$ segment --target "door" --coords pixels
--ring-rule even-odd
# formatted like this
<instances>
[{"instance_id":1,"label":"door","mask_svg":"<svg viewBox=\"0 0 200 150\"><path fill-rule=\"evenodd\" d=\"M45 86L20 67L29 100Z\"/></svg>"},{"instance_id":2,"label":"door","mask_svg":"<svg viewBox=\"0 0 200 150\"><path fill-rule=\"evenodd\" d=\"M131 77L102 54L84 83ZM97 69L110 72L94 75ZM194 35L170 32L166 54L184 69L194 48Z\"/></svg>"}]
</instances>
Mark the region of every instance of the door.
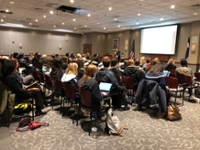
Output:
<instances>
[{"instance_id":1,"label":"door","mask_svg":"<svg viewBox=\"0 0 200 150\"><path fill-rule=\"evenodd\" d=\"M83 44L83 54L90 53L90 56L92 56L92 44Z\"/></svg>"}]
</instances>

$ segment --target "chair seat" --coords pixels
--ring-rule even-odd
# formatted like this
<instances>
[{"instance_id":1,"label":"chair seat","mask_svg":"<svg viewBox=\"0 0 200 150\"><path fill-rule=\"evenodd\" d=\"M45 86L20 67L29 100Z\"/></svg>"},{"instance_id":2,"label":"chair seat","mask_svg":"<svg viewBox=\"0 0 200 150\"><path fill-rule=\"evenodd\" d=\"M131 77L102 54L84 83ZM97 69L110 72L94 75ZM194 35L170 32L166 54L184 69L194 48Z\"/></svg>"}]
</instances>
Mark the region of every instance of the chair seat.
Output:
<instances>
[{"instance_id":1,"label":"chair seat","mask_svg":"<svg viewBox=\"0 0 200 150\"><path fill-rule=\"evenodd\" d=\"M166 88L168 89L172 92L178 92L183 91L183 87L179 87L177 88Z\"/></svg>"}]
</instances>

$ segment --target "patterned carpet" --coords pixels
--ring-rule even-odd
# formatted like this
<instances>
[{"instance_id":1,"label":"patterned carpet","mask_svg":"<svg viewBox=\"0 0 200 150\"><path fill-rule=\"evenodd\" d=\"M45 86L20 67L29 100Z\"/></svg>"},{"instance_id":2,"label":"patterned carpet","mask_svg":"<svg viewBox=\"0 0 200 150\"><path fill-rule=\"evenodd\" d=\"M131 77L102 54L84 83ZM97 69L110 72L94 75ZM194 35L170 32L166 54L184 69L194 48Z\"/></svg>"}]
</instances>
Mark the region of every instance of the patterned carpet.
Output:
<instances>
[{"instance_id":1,"label":"patterned carpet","mask_svg":"<svg viewBox=\"0 0 200 150\"><path fill-rule=\"evenodd\" d=\"M129 111L114 111L115 115L117 115L124 126L130 130L123 130L122 136L108 136L104 131L105 124L103 123L98 124L98 135L97 139L94 139L90 136L88 136L87 127L87 122L83 121L88 119L81 119L81 124L78 125L72 124L72 121L68 115L61 117L58 110L54 107L53 111L51 107L45 108L49 112L44 116L40 116L35 118L36 121L47 122L51 125L47 127L42 127L32 131L28 131L21 133L14 131L18 125L18 122L13 122L9 128L5 127L0 127L0 150L196 150L200 149L200 104L185 101L185 105L180 107L183 120L171 122L164 119L158 119L153 116L153 112L151 110L143 111L134 111L133 108Z\"/></svg>"}]
</instances>

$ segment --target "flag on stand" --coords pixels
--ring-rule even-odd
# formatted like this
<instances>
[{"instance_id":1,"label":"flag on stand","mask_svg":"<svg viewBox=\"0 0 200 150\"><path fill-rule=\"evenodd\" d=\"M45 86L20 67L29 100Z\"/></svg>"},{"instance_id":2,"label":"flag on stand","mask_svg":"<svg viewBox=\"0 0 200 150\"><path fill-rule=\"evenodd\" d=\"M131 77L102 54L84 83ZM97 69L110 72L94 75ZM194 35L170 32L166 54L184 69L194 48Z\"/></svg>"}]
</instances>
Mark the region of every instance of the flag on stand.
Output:
<instances>
[{"instance_id":1,"label":"flag on stand","mask_svg":"<svg viewBox=\"0 0 200 150\"><path fill-rule=\"evenodd\" d=\"M187 59L189 55L190 43L190 37L188 37L187 46L185 54L185 59Z\"/></svg>"},{"instance_id":2,"label":"flag on stand","mask_svg":"<svg viewBox=\"0 0 200 150\"><path fill-rule=\"evenodd\" d=\"M135 40L132 41L132 46L130 54L130 59L134 59L135 57Z\"/></svg>"}]
</instances>

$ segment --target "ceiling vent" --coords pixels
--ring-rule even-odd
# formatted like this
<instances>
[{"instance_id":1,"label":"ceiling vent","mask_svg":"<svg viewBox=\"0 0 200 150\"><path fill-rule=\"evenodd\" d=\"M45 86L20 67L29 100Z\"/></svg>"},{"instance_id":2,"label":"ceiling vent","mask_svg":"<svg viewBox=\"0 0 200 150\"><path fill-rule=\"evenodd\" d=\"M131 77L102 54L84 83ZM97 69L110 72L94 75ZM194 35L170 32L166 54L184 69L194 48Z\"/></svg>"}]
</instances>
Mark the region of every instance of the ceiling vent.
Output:
<instances>
[{"instance_id":1,"label":"ceiling vent","mask_svg":"<svg viewBox=\"0 0 200 150\"><path fill-rule=\"evenodd\" d=\"M200 7L200 4L193 4L195 5L191 5L191 7L196 7L194 8L199 7Z\"/></svg>"},{"instance_id":2,"label":"ceiling vent","mask_svg":"<svg viewBox=\"0 0 200 150\"><path fill-rule=\"evenodd\" d=\"M0 13L5 14L13 14L13 12L8 12L0 10Z\"/></svg>"},{"instance_id":3,"label":"ceiling vent","mask_svg":"<svg viewBox=\"0 0 200 150\"><path fill-rule=\"evenodd\" d=\"M73 13L79 12L80 8L78 8L67 6L61 5L63 6L58 7L56 10L64 12Z\"/></svg>"}]
</instances>

